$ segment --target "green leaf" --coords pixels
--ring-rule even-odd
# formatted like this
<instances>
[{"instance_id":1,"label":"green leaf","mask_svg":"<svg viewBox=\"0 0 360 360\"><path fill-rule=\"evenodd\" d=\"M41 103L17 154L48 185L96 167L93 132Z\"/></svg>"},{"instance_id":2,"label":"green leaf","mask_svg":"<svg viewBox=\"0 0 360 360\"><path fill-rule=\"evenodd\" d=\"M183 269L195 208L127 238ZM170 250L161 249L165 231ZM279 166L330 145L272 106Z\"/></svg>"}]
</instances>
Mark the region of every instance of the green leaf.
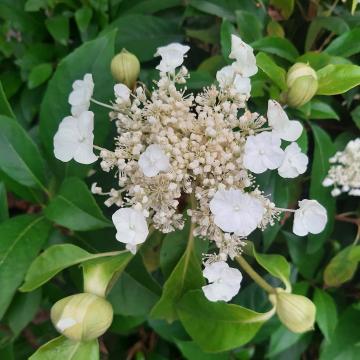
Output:
<instances>
[{"instance_id":1,"label":"green leaf","mask_svg":"<svg viewBox=\"0 0 360 360\"><path fill-rule=\"evenodd\" d=\"M164 318L169 321L173 321L177 318L176 309L176 304L183 294L190 290L197 289L205 284L201 269L201 264L195 252L195 240L192 235L192 227L189 231L189 238L187 246L183 255L168 278L163 287L163 293L158 303L154 307L151 312L151 317L156 318Z\"/></svg>"},{"instance_id":2,"label":"green leaf","mask_svg":"<svg viewBox=\"0 0 360 360\"><path fill-rule=\"evenodd\" d=\"M282 323L271 335L270 340L269 347L267 355L267 358L273 358L277 355L281 353L285 350L289 348L297 342L304 334L294 333L286 328Z\"/></svg>"},{"instance_id":3,"label":"green leaf","mask_svg":"<svg viewBox=\"0 0 360 360\"><path fill-rule=\"evenodd\" d=\"M342 18L333 16L329 16L325 17L318 17L312 20L308 29L305 42L305 52L311 49L318 36L320 32L323 28L330 31L335 34L339 35L349 30L349 26L347 24Z\"/></svg>"},{"instance_id":4,"label":"green leaf","mask_svg":"<svg viewBox=\"0 0 360 360\"><path fill-rule=\"evenodd\" d=\"M358 128L359 130L360 128L360 105L359 105L351 112L351 116L354 122Z\"/></svg>"},{"instance_id":5,"label":"green leaf","mask_svg":"<svg viewBox=\"0 0 360 360\"><path fill-rule=\"evenodd\" d=\"M336 305L332 297L328 293L316 287L315 291L313 301L316 307L316 321L321 331L326 339L330 341L332 335L336 327L337 323L337 310Z\"/></svg>"},{"instance_id":6,"label":"green leaf","mask_svg":"<svg viewBox=\"0 0 360 360\"><path fill-rule=\"evenodd\" d=\"M240 306L221 302L211 302L207 300L203 294L202 290L193 290L186 293L180 301L178 305L177 311L181 321L186 330L195 342L200 346L203 351L210 352L217 352L229 350L243 345L247 343L253 338L264 322L272 316L272 311L265 313L258 313Z\"/></svg>"},{"instance_id":7,"label":"green leaf","mask_svg":"<svg viewBox=\"0 0 360 360\"><path fill-rule=\"evenodd\" d=\"M193 341L192 341L175 340L176 345L179 349L183 355L185 359L190 360L229 360L229 354L227 353L212 354L203 352L199 346Z\"/></svg>"},{"instance_id":8,"label":"green leaf","mask_svg":"<svg viewBox=\"0 0 360 360\"><path fill-rule=\"evenodd\" d=\"M0 318L2 317L10 302L16 290L23 280L24 276L30 265L48 238L50 227L50 223L42 217L31 215L22 215L10 219L2 223L0 226L1 239L0 244L0 286L1 290L0 305Z\"/></svg>"},{"instance_id":9,"label":"green leaf","mask_svg":"<svg viewBox=\"0 0 360 360\"><path fill-rule=\"evenodd\" d=\"M261 254L257 253L255 248L252 242L247 242L246 245L245 252L253 256L259 265L263 267L266 270L273 276L281 280L284 284L287 290L291 291L290 274L290 265L284 257L280 255L272 254Z\"/></svg>"},{"instance_id":10,"label":"green leaf","mask_svg":"<svg viewBox=\"0 0 360 360\"><path fill-rule=\"evenodd\" d=\"M276 55L285 59L291 62L295 62L295 60L299 55L297 50L292 43L288 40L284 38L278 37L265 37L252 43L251 46L256 50L260 50L264 52Z\"/></svg>"},{"instance_id":11,"label":"green leaf","mask_svg":"<svg viewBox=\"0 0 360 360\"><path fill-rule=\"evenodd\" d=\"M114 45L115 33L111 32L105 36L100 37L84 44L62 59L49 83L42 102L40 112L40 136L45 149L48 155L63 171L66 166L68 177L71 172L69 164L64 164L54 159L53 150L53 138L62 119L70 114L70 106L68 103L68 97L71 90L73 81L83 78L85 73L92 73L95 84L94 98L100 101L106 102L113 97L113 90L111 85L113 82L109 68L111 60L114 54ZM101 107L95 106L93 110L95 114L95 143L101 143L106 136L109 128L109 123L108 112L103 110ZM79 163L74 168L80 168Z\"/></svg>"},{"instance_id":12,"label":"green leaf","mask_svg":"<svg viewBox=\"0 0 360 360\"><path fill-rule=\"evenodd\" d=\"M356 271L358 264L360 260L360 245L356 246L350 245L340 251L335 257L331 259L330 263L325 267L324 276L324 280L327 286L337 287L346 282L352 279Z\"/></svg>"},{"instance_id":13,"label":"green leaf","mask_svg":"<svg viewBox=\"0 0 360 360\"><path fill-rule=\"evenodd\" d=\"M119 252L92 254L86 251L81 248L71 244L62 244L60 245L54 245L48 248L35 259L31 265L25 277L24 283L21 287L20 290L24 292L29 292L39 287L49 280L61 271L71 266L82 263L86 261L98 258L118 255L122 254Z\"/></svg>"},{"instance_id":14,"label":"green leaf","mask_svg":"<svg viewBox=\"0 0 360 360\"><path fill-rule=\"evenodd\" d=\"M76 231L85 231L99 229L112 226L110 222L105 218L97 204L92 194L85 183L81 180L75 177L71 177L64 180L57 194L50 202L48 206L45 210L46 217L60 225Z\"/></svg>"},{"instance_id":15,"label":"green leaf","mask_svg":"<svg viewBox=\"0 0 360 360\"><path fill-rule=\"evenodd\" d=\"M123 15L121 14L137 13L146 14L150 14L173 7L182 5L181 0L137 0L135 1L124 1L120 3L117 9L117 13Z\"/></svg>"},{"instance_id":16,"label":"green leaf","mask_svg":"<svg viewBox=\"0 0 360 360\"><path fill-rule=\"evenodd\" d=\"M95 259L86 261L82 264L83 270L84 288L84 292L90 293L105 297L108 293L116 280L121 273L125 268L133 256L130 252L126 251L115 256Z\"/></svg>"},{"instance_id":17,"label":"green leaf","mask_svg":"<svg viewBox=\"0 0 360 360\"><path fill-rule=\"evenodd\" d=\"M313 99L310 104L311 108L310 119L331 119L340 120L339 116L337 114L333 108L328 104L327 103L317 99Z\"/></svg>"},{"instance_id":18,"label":"green leaf","mask_svg":"<svg viewBox=\"0 0 360 360\"><path fill-rule=\"evenodd\" d=\"M87 28L89 24L93 14L93 12L91 8L87 6L85 6L75 11L75 20L80 32L84 32Z\"/></svg>"},{"instance_id":19,"label":"green leaf","mask_svg":"<svg viewBox=\"0 0 360 360\"><path fill-rule=\"evenodd\" d=\"M45 20L45 24L49 32L56 41L63 45L67 45L67 44L69 37L69 18L65 16L60 15L56 15L58 16L51 17Z\"/></svg>"},{"instance_id":20,"label":"green leaf","mask_svg":"<svg viewBox=\"0 0 360 360\"><path fill-rule=\"evenodd\" d=\"M325 50L325 52L331 55L335 55L339 56L348 57L356 54L360 52L360 45L359 41L360 35L360 27L357 27L341 35L331 42Z\"/></svg>"},{"instance_id":21,"label":"green leaf","mask_svg":"<svg viewBox=\"0 0 360 360\"><path fill-rule=\"evenodd\" d=\"M318 87L317 94L322 95L334 95L343 93L356 86L360 84L360 66L349 64L340 64L334 65L330 64L321 69L317 71L318 81Z\"/></svg>"},{"instance_id":22,"label":"green leaf","mask_svg":"<svg viewBox=\"0 0 360 360\"><path fill-rule=\"evenodd\" d=\"M3 182L0 182L0 223L8 219L9 217L8 207L7 198L7 193L5 185Z\"/></svg>"},{"instance_id":23,"label":"green leaf","mask_svg":"<svg viewBox=\"0 0 360 360\"><path fill-rule=\"evenodd\" d=\"M110 24L102 33L106 33L114 29L118 29L115 45L118 50L125 48L136 55L140 61L145 61L152 60L157 48L173 42L181 42L183 39L183 35L178 26L173 22L167 19L148 15L133 14L120 17Z\"/></svg>"},{"instance_id":24,"label":"green leaf","mask_svg":"<svg viewBox=\"0 0 360 360\"><path fill-rule=\"evenodd\" d=\"M56 338L41 346L28 360L93 360L99 360L99 347L97 339L86 342L77 342L62 336Z\"/></svg>"},{"instance_id":25,"label":"green leaf","mask_svg":"<svg viewBox=\"0 0 360 360\"><path fill-rule=\"evenodd\" d=\"M12 302L10 307L6 314L6 319L13 334L13 337L17 337L20 333L30 322L36 314L40 306L41 300L41 292L42 291L39 290L26 294L22 293L17 294Z\"/></svg>"},{"instance_id":26,"label":"green leaf","mask_svg":"<svg viewBox=\"0 0 360 360\"><path fill-rule=\"evenodd\" d=\"M12 179L19 183L28 187L41 189L46 192L45 169L45 165L38 148L21 126L13 119L4 116L0 116L0 152L3 156L0 156L0 169Z\"/></svg>"},{"instance_id":27,"label":"green leaf","mask_svg":"<svg viewBox=\"0 0 360 360\"><path fill-rule=\"evenodd\" d=\"M1 81L0 82L0 115L4 115L15 119L15 115L8 101Z\"/></svg>"},{"instance_id":28,"label":"green leaf","mask_svg":"<svg viewBox=\"0 0 360 360\"><path fill-rule=\"evenodd\" d=\"M28 81L28 85L30 89L36 88L38 86L42 84L51 76L52 72L52 65L49 63L44 63L36 66L32 69L29 75Z\"/></svg>"},{"instance_id":29,"label":"green leaf","mask_svg":"<svg viewBox=\"0 0 360 360\"><path fill-rule=\"evenodd\" d=\"M315 235L310 234L308 237L308 246L307 248L310 253L316 252L323 244L326 241L332 230L334 222L335 206L335 200L330 193L330 189L323 186L322 183L327 174L330 167L329 159L335 152L334 144L331 138L324 130L317 126L312 124L311 126L314 138L314 154L311 171L310 195L310 199L318 200L320 204L324 206L327 211L328 220L325 228L322 233Z\"/></svg>"},{"instance_id":30,"label":"green leaf","mask_svg":"<svg viewBox=\"0 0 360 360\"><path fill-rule=\"evenodd\" d=\"M294 9L294 5L295 1L293 0L270 0L270 4L276 8L280 10L281 14L284 19L288 19L291 15L292 14Z\"/></svg>"},{"instance_id":31,"label":"green leaf","mask_svg":"<svg viewBox=\"0 0 360 360\"><path fill-rule=\"evenodd\" d=\"M332 56L328 54L323 52L321 53L313 51L314 52L308 52L302 55L296 59L296 62L300 62L307 63L315 70L319 70L327 65L332 64L350 64L352 63L348 60L342 57Z\"/></svg>"},{"instance_id":32,"label":"green leaf","mask_svg":"<svg viewBox=\"0 0 360 360\"><path fill-rule=\"evenodd\" d=\"M321 349L320 360L354 360L358 358L359 352L360 332L358 331L360 319L360 311L353 306L350 306L342 313L335 330L332 335L329 342L324 344Z\"/></svg>"},{"instance_id":33,"label":"green leaf","mask_svg":"<svg viewBox=\"0 0 360 360\"><path fill-rule=\"evenodd\" d=\"M223 56L226 61L229 61L229 57L231 50L231 35L236 33L235 29L231 22L230 22L224 18L221 25L220 34L221 51L223 55Z\"/></svg>"},{"instance_id":34,"label":"green leaf","mask_svg":"<svg viewBox=\"0 0 360 360\"><path fill-rule=\"evenodd\" d=\"M249 11L238 10L234 13L236 14L236 19L238 31L241 38L244 42L249 43L253 42L261 38L262 34L263 24L258 17Z\"/></svg>"},{"instance_id":35,"label":"green leaf","mask_svg":"<svg viewBox=\"0 0 360 360\"><path fill-rule=\"evenodd\" d=\"M286 71L275 63L272 58L268 56L268 55L262 52L259 52L256 56L256 61L257 65L273 82L275 84L282 90L286 90Z\"/></svg>"}]
</instances>

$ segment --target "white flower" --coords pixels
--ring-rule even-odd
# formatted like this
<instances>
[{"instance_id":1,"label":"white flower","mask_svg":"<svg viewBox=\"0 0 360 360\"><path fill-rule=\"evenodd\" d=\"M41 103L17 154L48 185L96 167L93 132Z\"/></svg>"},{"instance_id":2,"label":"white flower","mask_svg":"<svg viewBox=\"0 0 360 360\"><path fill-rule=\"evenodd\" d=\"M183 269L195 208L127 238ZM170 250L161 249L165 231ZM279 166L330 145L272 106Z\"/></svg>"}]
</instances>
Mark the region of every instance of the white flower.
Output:
<instances>
[{"instance_id":1,"label":"white flower","mask_svg":"<svg viewBox=\"0 0 360 360\"><path fill-rule=\"evenodd\" d=\"M54 137L54 154L56 158L64 162L67 162L73 159L78 162L84 164L90 164L97 160L97 156L93 152L93 141L94 137L93 133L94 127L94 114L90 111L86 111L81 113L78 117L69 116L64 118L61 122L57 131Z\"/></svg>"},{"instance_id":2,"label":"white flower","mask_svg":"<svg viewBox=\"0 0 360 360\"><path fill-rule=\"evenodd\" d=\"M92 74L85 74L83 80L75 80L72 86L73 89L69 96L68 101L71 106L71 114L74 116L78 116L83 112L88 110L90 106L90 100L93 94L94 86L93 77L92 79Z\"/></svg>"},{"instance_id":3,"label":"white flower","mask_svg":"<svg viewBox=\"0 0 360 360\"><path fill-rule=\"evenodd\" d=\"M207 265L203 271L203 276L208 280L210 284L202 287L204 294L209 301L229 301L238 293L240 288L240 284L242 280L242 274L238 269L229 267L227 263L223 261L219 261Z\"/></svg>"},{"instance_id":4,"label":"white flower","mask_svg":"<svg viewBox=\"0 0 360 360\"><path fill-rule=\"evenodd\" d=\"M216 74L216 78L219 83L220 88L224 88L229 87L233 84L235 76L235 71L231 64L220 69Z\"/></svg>"},{"instance_id":5,"label":"white flower","mask_svg":"<svg viewBox=\"0 0 360 360\"><path fill-rule=\"evenodd\" d=\"M115 226L117 231L116 235L116 239L121 242L126 244L126 248L134 254L136 253L136 245L143 243L146 239L149 232L147 223L145 217L141 211L130 208L121 208L115 212L112 216L112 220Z\"/></svg>"},{"instance_id":6,"label":"white flower","mask_svg":"<svg viewBox=\"0 0 360 360\"><path fill-rule=\"evenodd\" d=\"M334 183L333 179L327 177L323 180L322 184L324 187L328 187L333 185Z\"/></svg>"},{"instance_id":7,"label":"white flower","mask_svg":"<svg viewBox=\"0 0 360 360\"><path fill-rule=\"evenodd\" d=\"M230 189L228 190L218 190L210 202L209 205L211 211L214 216L214 223L225 232L234 233L238 236L246 236L256 229L262 219L265 210L260 200L249 194L237 189Z\"/></svg>"},{"instance_id":8,"label":"white flower","mask_svg":"<svg viewBox=\"0 0 360 360\"><path fill-rule=\"evenodd\" d=\"M237 92L237 93L241 94L250 95L251 89L251 85L250 78L240 76L238 73L235 77L234 82L234 87Z\"/></svg>"},{"instance_id":9,"label":"white flower","mask_svg":"<svg viewBox=\"0 0 360 360\"><path fill-rule=\"evenodd\" d=\"M285 148L285 156L283 161L281 165L278 169L279 175L284 178L294 178L301 174L305 173L308 163L308 158L306 154L302 153L300 148L297 143L294 142L290 144Z\"/></svg>"},{"instance_id":10,"label":"white flower","mask_svg":"<svg viewBox=\"0 0 360 360\"><path fill-rule=\"evenodd\" d=\"M158 175L160 171L167 172L170 168L170 163L168 157L162 149L160 145L153 144L148 146L144 152L140 155L138 163L140 168L144 174L144 175L148 177L152 177Z\"/></svg>"},{"instance_id":11,"label":"white flower","mask_svg":"<svg viewBox=\"0 0 360 360\"><path fill-rule=\"evenodd\" d=\"M338 188L335 188L331 190L331 195L334 197L336 197L340 195L342 191Z\"/></svg>"},{"instance_id":12,"label":"white flower","mask_svg":"<svg viewBox=\"0 0 360 360\"><path fill-rule=\"evenodd\" d=\"M279 103L273 100L269 100L268 105L267 116L269 125L273 128L274 133L278 135L282 139L288 141L296 141L300 136L303 130L303 128L300 122L295 120L289 120L288 116Z\"/></svg>"},{"instance_id":13,"label":"white flower","mask_svg":"<svg viewBox=\"0 0 360 360\"><path fill-rule=\"evenodd\" d=\"M244 153L243 163L245 168L257 174L262 173L268 169L272 170L278 168L282 164L284 157L284 151L280 148L281 142L280 138L276 136L271 132L263 132L257 135L249 136L246 141Z\"/></svg>"},{"instance_id":14,"label":"white flower","mask_svg":"<svg viewBox=\"0 0 360 360\"><path fill-rule=\"evenodd\" d=\"M241 38L235 35L231 35L231 52L229 58L236 60L232 65L237 73L244 77L250 77L257 73L258 69L256 65L256 59L253 53L253 48L241 40Z\"/></svg>"},{"instance_id":15,"label":"white flower","mask_svg":"<svg viewBox=\"0 0 360 360\"><path fill-rule=\"evenodd\" d=\"M309 200L305 199L298 202L299 208L295 212L294 216L293 231L296 235L301 236L306 236L308 233L317 234L323 231L327 222L327 213L325 208L315 200Z\"/></svg>"},{"instance_id":16,"label":"white flower","mask_svg":"<svg viewBox=\"0 0 360 360\"><path fill-rule=\"evenodd\" d=\"M129 101L130 97L130 90L126 85L122 84L117 84L115 85L114 86L114 93L115 95L120 101L125 102Z\"/></svg>"},{"instance_id":17,"label":"white flower","mask_svg":"<svg viewBox=\"0 0 360 360\"><path fill-rule=\"evenodd\" d=\"M155 68L163 72L174 72L178 66L182 65L185 54L189 51L190 47L177 43L171 43L169 45L157 48L157 51L154 56L161 56L161 63Z\"/></svg>"}]
</instances>

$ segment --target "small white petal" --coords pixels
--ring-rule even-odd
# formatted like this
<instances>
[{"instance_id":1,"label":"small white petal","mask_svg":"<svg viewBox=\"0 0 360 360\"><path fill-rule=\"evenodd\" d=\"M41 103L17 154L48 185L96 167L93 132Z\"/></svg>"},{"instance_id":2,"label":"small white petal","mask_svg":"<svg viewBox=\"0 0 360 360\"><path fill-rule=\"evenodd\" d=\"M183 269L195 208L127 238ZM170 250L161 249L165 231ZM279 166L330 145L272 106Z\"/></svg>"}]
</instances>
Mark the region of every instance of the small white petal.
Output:
<instances>
[{"instance_id":1,"label":"small white petal","mask_svg":"<svg viewBox=\"0 0 360 360\"><path fill-rule=\"evenodd\" d=\"M147 147L145 151L140 155L138 163L139 167L144 174L144 175L148 177L152 177L157 175L161 172L166 172L170 170L170 162L168 157L162 149L160 145L156 144L152 144Z\"/></svg>"},{"instance_id":2,"label":"small white petal","mask_svg":"<svg viewBox=\"0 0 360 360\"><path fill-rule=\"evenodd\" d=\"M154 56L161 56L161 62L156 68L162 72L174 72L176 68L182 65L185 54L189 51L190 47L177 43L172 43L168 45L158 48Z\"/></svg>"},{"instance_id":3,"label":"small white petal","mask_svg":"<svg viewBox=\"0 0 360 360\"><path fill-rule=\"evenodd\" d=\"M214 223L224 231L227 232L234 233L239 236L246 236L256 229L262 219L265 210L261 202L256 197L237 189L232 189L228 190L218 190L210 202L209 205L211 211L214 216Z\"/></svg>"},{"instance_id":4,"label":"small white petal","mask_svg":"<svg viewBox=\"0 0 360 360\"><path fill-rule=\"evenodd\" d=\"M85 74L83 80L76 80L73 84L72 88L73 88L72 92L69 95L68 101L71 106L72 104L71 112L73 116L78 116L84 111L88 110L90 106L90 100L93 94L94 86L93 79L91 74Z\"/></svg>"},{"instance_id":5,"label":"small white petal","mask_svg":"<svg viewBox=\"0 0 360 360\"><path fill-rule=\"evenodd\" d=\"M131 91L130 90L126 85L122 84L117 84L115 85L114 86L114 90L115 96L119 99L124 102L126 102L130 100L130 95Z\"/></svg>"},{"instance_id":6,"label":"small white petal","mask_svg":"<svg viewBox=\"0 0 360 360\"><path fill-rule=\"evenodd\" d=\"M115 212L112 216L112 220L115 226L117 231L116 235L116 239L121 242L126 244L126 248L132 252L132 253L136 253L136 245L143 243L146 239L149 232L147 223L145 217L141 211L136 210L132 208L121 208Z\"/></svg>"},{"instance_id":7,"label":"small white petal","mask_svg":"<svg viewBox=\"0 0 360 360\"><path fill-rule=\"evenodd\" d=\"M303 128L300 122L293 120L289 120L288 116L279 103L273 100L269 100L268 105L267 116L269 125L273 128L273 132L282 139L288 141L296 141L301 135Z\"/></svg>"},{"instance_id":8,"label":"small white petal","mask_svg":"<svg viewBox=\"0 0 360 360\"><path fill-rule=\"evenodd\" d=\"M216 74L216 78L219 83L219 86L222 88L230 87L233 84L235 76L235 72L232 66L230 65L228 65L219 70Z\"/></svg>"},{"instance_id":9,"label":"small white petal","mask_svg":"<svg viewBox=\"0 0 360 360\"><path fill-rule=\"evenodd\" d=\"M294 178L301 174L303 174L306 170L308 162L308 158L305 154L301 153L301 150L297 143L293 142L285 148L285 156L281 165L278 169L279 175L284 178Z\"/></svg>"},{"instance_id":10,"label":"small white petal","mask_svg":"<svg viewBox=\"0 0 360 360\"><path fill-rule=\"evenodd\" d=\"M306 200L299 201L299 208L295 212L294 216L293 231L296 235L300 236L304 236L308 234L308 233L317 234L323 231L326 225L327 221L327 213L325 208L315 200Z\"/></svg>"}]
</instances>

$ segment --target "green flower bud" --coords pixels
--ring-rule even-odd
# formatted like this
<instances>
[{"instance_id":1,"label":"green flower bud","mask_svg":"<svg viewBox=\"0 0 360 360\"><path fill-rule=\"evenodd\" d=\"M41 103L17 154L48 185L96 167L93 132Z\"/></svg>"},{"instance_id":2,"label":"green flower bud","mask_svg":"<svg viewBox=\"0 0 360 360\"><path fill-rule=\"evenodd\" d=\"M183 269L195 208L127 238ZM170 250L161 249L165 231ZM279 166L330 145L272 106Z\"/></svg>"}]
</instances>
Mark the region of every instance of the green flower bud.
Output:
<instances>
[{"instance_id":1,"label":"green flower bud","mask_svg":"<svg viewBox=\"0 0 360 360\"><path fill-rule=\"evenodd\" d=\"M112 59L111 64L111 70L112 74L116 81L124 84L131 89L133 89L138 78L140 71L140 63L137 57L133 54L129 52L125 49L124 49Z\"/></svg>"},{"instance_id":2,"label":"green flower bud","mask_svg":"<svg viewBox=\"0 0 360 360\"><path fill-rule=\"evenodd\" d=\"M313 329L315 320L316 308L314 304L307 298L303 296L289 293L278 287L275 294L270 294L269 299L276 308L276 312L281 322L290 330L295 333L302 333Z\"/></svg>"},{"instance_id":3,"label":"green flower bud","mask_svg":"<svg viewBox=\"0 0 360 360\"><path fill-rule=\"evenodd\" d=\"M70 296L69 296L55 303L51 310L51 319L56 329L66 337L76 341L87 341L95 339L105 333L112 323L113 315L113 310L111 304L103 298L93 294L87 293L82 293Z\"/></svg>"},{"instance_id":4,"label":"green flower bud","mask_svg":"<svg viewBox=\"0 0 360 360\"><path fill-rule=\"evenodd\" d=\"M287 96L287 104L292 107L299 107L303 105L309 101L316 93L318 86L317 73L309 65L302 63L296 63L288 71L286 80L288 89Z\"/></svg>"}]
</instances>

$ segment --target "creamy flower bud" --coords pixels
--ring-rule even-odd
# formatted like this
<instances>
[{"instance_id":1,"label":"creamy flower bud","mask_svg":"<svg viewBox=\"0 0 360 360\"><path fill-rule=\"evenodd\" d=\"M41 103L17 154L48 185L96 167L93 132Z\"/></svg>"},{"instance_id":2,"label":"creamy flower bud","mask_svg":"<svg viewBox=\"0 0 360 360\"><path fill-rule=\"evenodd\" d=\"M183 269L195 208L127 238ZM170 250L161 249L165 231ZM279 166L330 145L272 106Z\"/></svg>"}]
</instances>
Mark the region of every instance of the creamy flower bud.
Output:
<instances>
[{"instance_id":1,"label":"creamy flower bud","mask_svg":"<svg viewBox=\"0 0 360 360\"><path fill-rule=\"evenodd\" d=\"M295 333L302 333L313 329L315 320L316 308L312 301L304 296L288 293L278 287L275 294L270 294L269 299L276 309L276 312L281 322L290 330Z\"/></svg>"},{"instance_id":2,"label":"creamy flower bud","mask_svg":"<svg viewBox=\"0 0 360 360\"><path fill-rule=\"evenodd\" d=\"M287 74L287 85L288 89L287 98L287 104L293 107L299 107L303 105L309 101L316 93L318 86L317 73L309 65L302 63L295 63L289 70Z\"/></svg>"},{"instance_id":3,"label":"creamy flower bud","mask_svg":"<svg viewBox=\"0 0 360 360\"><path fill-rule=\"evenodd\" d=\"M128 88L133 89L140 72L140 63L137 57L133 54L129 52L125 49L124 49L112 59L111 64L111 70L112 74L116 81L125 84Z\"/></svg>"},{"instance_id":4,"label":"creamy flower bud","mask_svg":"<svg viewBox=\"0 0 360 360\"><path fill-rule=\"evenodd\" d=\"M93 294L87 293L79 293L81 294L72 295L60 300L54 304L51 310L51 319L56 329L62 334L68 338L77 341L89 341L97 338L104 334L111 324L113 317L113 310L111 304L103 298Z\"/></svg>"}]
</instances>

